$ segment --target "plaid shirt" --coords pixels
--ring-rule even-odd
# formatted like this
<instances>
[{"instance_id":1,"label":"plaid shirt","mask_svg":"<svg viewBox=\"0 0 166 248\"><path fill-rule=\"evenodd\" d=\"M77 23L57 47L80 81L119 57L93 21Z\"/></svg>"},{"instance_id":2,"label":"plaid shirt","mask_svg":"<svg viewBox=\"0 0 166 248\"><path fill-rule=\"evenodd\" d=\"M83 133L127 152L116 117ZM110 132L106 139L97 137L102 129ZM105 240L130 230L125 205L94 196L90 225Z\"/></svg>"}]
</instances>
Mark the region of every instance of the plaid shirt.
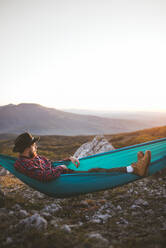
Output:
<instances>
[{"instance_id":1,"label":"plaid shirt","mask_svg":"<svg viewBox=\"0 0 166 248\"><path fill-rule=\"evenodd\" d=\"M42 182L45 182L50 181L57 178L62 174L65 174L67 171L60 165L54 167L53 165L52 167L52 161L43 156L40 156L38 155L34 158L29 158L25 156L20 156L16 161L14 165L15 169L21 173L38 180ZM70 159L68 158L63 159L65 160L61 160L58 162L65 161L70 161Z\"/></svg>"}]
</instances>

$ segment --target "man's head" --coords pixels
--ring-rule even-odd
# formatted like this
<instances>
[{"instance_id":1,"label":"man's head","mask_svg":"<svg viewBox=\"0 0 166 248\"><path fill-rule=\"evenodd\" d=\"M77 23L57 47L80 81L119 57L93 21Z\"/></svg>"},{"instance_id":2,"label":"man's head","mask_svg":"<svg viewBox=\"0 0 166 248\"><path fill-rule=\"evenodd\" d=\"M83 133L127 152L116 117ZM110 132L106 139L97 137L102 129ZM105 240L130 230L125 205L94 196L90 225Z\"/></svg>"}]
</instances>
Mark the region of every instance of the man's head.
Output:
<instances>
[{"instance_id":1,"label":"man's head","mask_svg":"<svg viewBox=\"0 0 166 248\"><path fill-rule=\"evenodd\" d=\"M37 154L37 147L36 143L33 143L32 145L26 148L25 149L23 153L21 154L23 154L30 158L34 158Z\"/></svg>"},{"instance_id":2,"label":"man's head","mask_svg":"<svg viewBox=\"0 0 166 248\"><path fill-rule=\"evenodd\" d=\"M15 145L13 149L13 152L20 152L18 153L23 154L31 158L32 158L37 155L37 146L35 142L38 141L39 141L40 137L36 138L33 137L30 133L26 132L27 133L23 133L17 137L15 141Z\"/></svg>"}]
</instances>

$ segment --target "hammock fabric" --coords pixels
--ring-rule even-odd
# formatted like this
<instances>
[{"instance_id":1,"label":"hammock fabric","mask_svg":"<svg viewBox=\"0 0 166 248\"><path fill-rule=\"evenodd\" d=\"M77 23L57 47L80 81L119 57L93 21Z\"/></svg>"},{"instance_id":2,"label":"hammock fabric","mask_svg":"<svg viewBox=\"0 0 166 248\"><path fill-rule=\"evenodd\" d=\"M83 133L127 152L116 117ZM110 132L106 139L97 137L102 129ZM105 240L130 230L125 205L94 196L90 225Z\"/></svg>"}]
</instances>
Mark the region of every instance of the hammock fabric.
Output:
<instances>
[{"instance_id":1,"label":"hammock fabric","mask_svg":"<svg viewBox=\"0 0 166 248\"><path fill-rule=\"evenodd\" d=\"M63 174L58 178L49 182L43 183L35 179L29 177L23 174L16 171L13 165L17 158L0 154L0 163L3 167L9 171L26 184L35 189L47 195L57 198L61 198L73 196L103 190L110 189L142 178L138 176L131 173L110 172L110 173L103 172L85 173ZM85 171L94 168L110 168L125 167L136 161L137 161L137 151L143 151L150 150L152 155L151 162L149 169L149 176L160 170L166 167L166 138L162 138L156 140L126 147L82 158L79 159L80 165L77 170L71 161L67 161L63 162L57 161L53 162L53 166L64 164L68 165L68 168L81 171Z\"/></svg>"}]
</instances>

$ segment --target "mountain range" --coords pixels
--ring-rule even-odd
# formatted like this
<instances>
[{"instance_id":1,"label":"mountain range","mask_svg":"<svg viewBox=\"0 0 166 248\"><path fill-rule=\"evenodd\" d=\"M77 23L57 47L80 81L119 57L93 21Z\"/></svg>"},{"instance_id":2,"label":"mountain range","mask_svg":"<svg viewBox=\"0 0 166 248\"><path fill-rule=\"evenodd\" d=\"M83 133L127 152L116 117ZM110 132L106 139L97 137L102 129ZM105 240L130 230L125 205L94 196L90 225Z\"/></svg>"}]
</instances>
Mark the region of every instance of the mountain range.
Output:
<instances>
[{"instance_id":1,"label":"mountain range","mask_svg":"<svg viewBox=\"0 0 166 248\"><path fill-rule=\"evenodd\" d=\"M120 119L121 118L113 118L87 114L83 114L73 113L52 108L45 107L41 105L37 104L26 103L22 103L17 105L11 104L0 106L0 133L10 133L17 134L23 132L28 131L34 134L45 135L86 135L109 134L113 134L123 132L129 132L147 128L153 127L157 124L150 123L141 119L131 120L124 117Z\"/></svg>"}]
</instances>

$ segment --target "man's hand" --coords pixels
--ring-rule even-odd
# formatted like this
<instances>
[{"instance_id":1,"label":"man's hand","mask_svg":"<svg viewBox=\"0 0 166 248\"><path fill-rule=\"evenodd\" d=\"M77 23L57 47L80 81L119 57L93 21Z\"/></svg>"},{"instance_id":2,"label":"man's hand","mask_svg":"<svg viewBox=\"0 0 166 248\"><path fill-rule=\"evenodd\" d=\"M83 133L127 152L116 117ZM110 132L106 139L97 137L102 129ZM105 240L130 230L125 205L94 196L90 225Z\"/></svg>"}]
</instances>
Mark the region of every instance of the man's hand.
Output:
<instances>
[{"instance_id":1,"label":"man's hand","mask_svg":"<svg viewBox=\"0 0 166 248\"><path fill-rule=\"evenodd\" d=\"M67 169L66 165L60 165L62 168L67 170L68 168Z\"/></svg>"},{"instance_id":2,"label":"man's hand","mask_svg":"<svg viewBox=\"0 0 166 248\"><path fill-rule=\"evenodd\" d=\"M79 160L77 158L70 156L69 158L71 161L76 167L77 169L80 164Z\"/></svg>"}]
</instances>

